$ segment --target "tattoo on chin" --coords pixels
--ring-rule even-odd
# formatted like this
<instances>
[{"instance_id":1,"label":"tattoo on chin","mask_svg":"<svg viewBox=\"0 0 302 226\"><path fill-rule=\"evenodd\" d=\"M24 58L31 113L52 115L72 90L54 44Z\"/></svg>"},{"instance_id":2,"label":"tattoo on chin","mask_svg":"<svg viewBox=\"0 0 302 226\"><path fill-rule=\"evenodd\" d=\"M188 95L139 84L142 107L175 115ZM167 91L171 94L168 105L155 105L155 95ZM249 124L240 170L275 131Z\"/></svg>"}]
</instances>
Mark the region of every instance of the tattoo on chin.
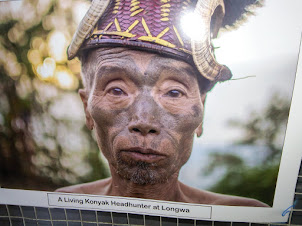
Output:
<instances>
[{"instance_id":1,"label":"tattoo on chin","mask_svg":"<svg viewBox=\"0 0 302 226\"><path fill-rule=\"evenodd\" d=\"M162 174L155 169L156 165L144 162L139 161L137 162L126 162L119 158L118 163L117 173L122 177L125 179L129 180L134 183L140 185L151 185L164 182L167 181L167 176Z\"/></svg>"}]
</instances>

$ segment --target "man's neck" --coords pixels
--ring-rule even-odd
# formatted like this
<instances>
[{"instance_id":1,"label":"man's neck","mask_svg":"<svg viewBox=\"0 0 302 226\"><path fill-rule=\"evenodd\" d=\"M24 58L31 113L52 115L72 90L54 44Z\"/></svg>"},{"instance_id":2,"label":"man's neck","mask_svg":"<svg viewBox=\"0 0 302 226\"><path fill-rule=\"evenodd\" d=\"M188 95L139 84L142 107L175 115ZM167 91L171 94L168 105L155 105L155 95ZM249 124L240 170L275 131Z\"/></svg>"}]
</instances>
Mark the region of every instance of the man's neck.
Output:
<instances>
[{"instance_id":1,"label":"man's neck","mask_svg":"<svg viewBox=\"0 0 302 226\"><path fill-rule=\"evenodd\" d=\"M115 196L134 197L138 198L151 199L171 201L181 201L181 192L179 183L178 178L178 173L173 175L166 181L162 183L150 184L142 184L144 185L134 183L131 181L123 178L114 172L112 172L111 182L107 191L109 193L105 195Z\"/></svg>"}]
</instances>

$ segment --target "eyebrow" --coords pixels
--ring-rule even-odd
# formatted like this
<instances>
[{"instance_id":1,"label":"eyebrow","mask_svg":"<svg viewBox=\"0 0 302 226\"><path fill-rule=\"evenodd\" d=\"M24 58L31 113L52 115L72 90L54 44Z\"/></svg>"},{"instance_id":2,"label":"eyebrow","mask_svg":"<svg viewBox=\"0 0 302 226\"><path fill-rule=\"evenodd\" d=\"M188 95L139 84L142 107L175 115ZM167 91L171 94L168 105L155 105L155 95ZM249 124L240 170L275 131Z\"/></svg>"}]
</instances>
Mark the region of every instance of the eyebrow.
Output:
<instances>
[{"instance_id":1,"label":"eyebrow","mask_svg":"<svg viewBox=\"0 0 302 226\"><path fill-rule=\"evenodd\" d=\"M136 68L131 66L131 69L124 67L122 63L115 63L115 65L103 65L97 68L96 72L96 76L95 76L97 80L101 80L106 81L106 84L104 84L105 86L109 82L116 79L120 78L120 76L121 74L135 83L139 83L139 79L137 75L138 74L138 70ZM134 74L133 72L134 70Z\"/></svg>"},{"instance_id":2,"label":"eyebrow","mask_svg":"<svg viewBox=\"0 0 302 226\"><path fill-rule=\"evenodd\" d=\"M160 63L161 68L168 70L176 70L174 71L180 74L183 74L191 76L195 77L193 76L196 74L192 68L188 66L180 68L178 67L171 66L167 66L169 62L170 61L169 60L163 60L161 63L160 61L161 65ZM165 61L169 61L168 62L167 62Z\"/></svg>"},{"instance_id":3,"label":"eyebrow","mask_svg":"<svg viewBox=\"0 0 302 226\"><path fill-rule=\"evenodd\" d=\"M157 69L159 74L160 73L161 73L166 70L166 71L170 71L172 73L165 74L164 77L175 81L181 83L187 87L185 88L190 88L190 83L192 82L188 79L191 78L196 78L197 81L197 78L193 75L197 74L189 67L188 67L178 68L180 67L167 66L167 62L166 64L164 60L159 66L160 70Z\"/></svg>"}]
</instances>

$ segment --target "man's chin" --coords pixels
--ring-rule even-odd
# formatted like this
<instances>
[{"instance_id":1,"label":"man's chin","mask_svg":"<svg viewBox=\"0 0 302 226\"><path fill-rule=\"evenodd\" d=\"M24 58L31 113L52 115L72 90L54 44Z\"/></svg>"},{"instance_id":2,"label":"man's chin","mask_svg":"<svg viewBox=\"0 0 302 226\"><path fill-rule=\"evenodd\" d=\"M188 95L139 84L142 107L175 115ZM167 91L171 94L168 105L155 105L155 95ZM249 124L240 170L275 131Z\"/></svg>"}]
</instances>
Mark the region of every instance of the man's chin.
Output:
<instances>
[{"instance_id":1,"label":"man's chin","mask_svg":"<svg viewBox=\"0 0 302 226\"><path fill-rule=\"evenodd\" d=\"M120 162L117 172L121 177L130 181L133 183L140 185L152 185L165 182L167 180L167 176L166 176L158 170L154 164L152 164L144 162L136 162L136 164L134 165L121 164Z\"/></svg>"}]
</instances>

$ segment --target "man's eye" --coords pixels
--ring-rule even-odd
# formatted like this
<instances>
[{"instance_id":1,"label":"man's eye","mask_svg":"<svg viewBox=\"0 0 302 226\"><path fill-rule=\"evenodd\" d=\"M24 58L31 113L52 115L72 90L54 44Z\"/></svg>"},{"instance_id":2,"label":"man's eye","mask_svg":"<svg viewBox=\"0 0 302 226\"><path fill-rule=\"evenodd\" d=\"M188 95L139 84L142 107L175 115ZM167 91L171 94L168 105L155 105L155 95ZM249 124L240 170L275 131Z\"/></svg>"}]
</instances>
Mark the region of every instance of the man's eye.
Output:
<instances>
[{"instance_id":1,"label":"man's eye","mask_svg":"<svg viewBox=\"0 0 302 226\"><path fill-rule=\"evenodd\" d=\"M172 90L168 91L165 95L166 96L176 98L182 97L184 94L184 93L178 90Z\"/></svg>"},{"instance_id":2,"label":"man's eye","mask_svg":"<svg viewBox=\"0 0 302 226\"><path fill-rule=\"evenodd\" d=\"M126 95L126 94L122 89L118 88L114 88L110 89L108 93L113 94L111 95L119 96Z\"/></svg>"}]
</instances>

